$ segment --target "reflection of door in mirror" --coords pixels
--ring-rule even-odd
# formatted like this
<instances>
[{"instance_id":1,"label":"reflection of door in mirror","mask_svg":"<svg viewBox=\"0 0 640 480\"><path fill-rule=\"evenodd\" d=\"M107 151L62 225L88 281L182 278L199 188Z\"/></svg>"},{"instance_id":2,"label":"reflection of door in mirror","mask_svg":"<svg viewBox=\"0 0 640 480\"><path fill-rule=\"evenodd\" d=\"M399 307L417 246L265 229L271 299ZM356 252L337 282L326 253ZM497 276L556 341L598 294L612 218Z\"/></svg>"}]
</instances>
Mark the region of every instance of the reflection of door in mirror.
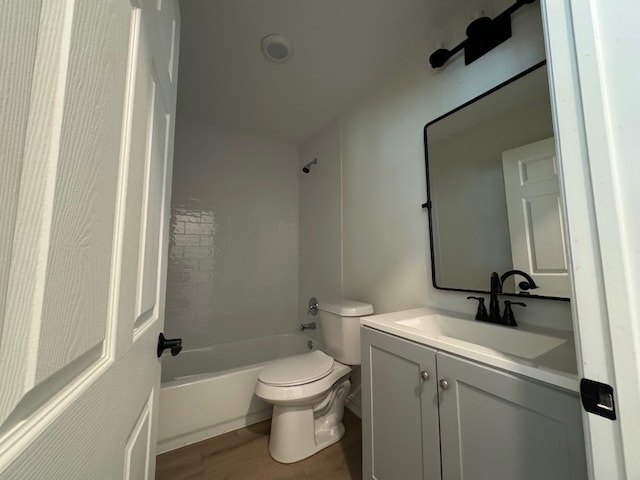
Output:
<instances>
[{"instance_id":1,"label":"reflection of door in mirror","mask_svg":"<svg viewBox=\"0 0 640 480\"><path fill-rule=\"evenodd\" d=\"M570 283L567 268L567 263L563 240L563 225L559 183L556 163L554 138L549 138L503 152L502 157L507 209L513 264L514 268L528 272L538 284L537 295L570 297ZM516 292L521 292L516 281Z\"/></svg>"}]
</instances>

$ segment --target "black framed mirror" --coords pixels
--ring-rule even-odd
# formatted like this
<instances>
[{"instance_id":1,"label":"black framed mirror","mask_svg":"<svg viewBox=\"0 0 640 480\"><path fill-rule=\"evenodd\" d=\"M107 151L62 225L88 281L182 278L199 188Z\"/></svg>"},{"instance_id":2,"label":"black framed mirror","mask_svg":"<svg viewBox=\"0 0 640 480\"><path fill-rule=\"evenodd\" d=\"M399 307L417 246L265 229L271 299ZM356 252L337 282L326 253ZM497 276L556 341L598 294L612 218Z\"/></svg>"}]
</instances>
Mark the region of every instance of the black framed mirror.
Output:
<instances>
[{"instance_id":1,"label":"black framed mirror","mask_svg":"<svg viewBox=\"0 0 640 480\"><path fill-rule=\"evenodd\" d=\"M563 233L564 228L546 64L542 62L427 124L424 129L426 167L431 258L433 286L439 289L470 292L489 293L491 272L501 274L515 269L527 272L539 287L529 291L518 276L508 278L502 288L503 294L569 300L570 287Z\"/></svg>"}]
</instances>

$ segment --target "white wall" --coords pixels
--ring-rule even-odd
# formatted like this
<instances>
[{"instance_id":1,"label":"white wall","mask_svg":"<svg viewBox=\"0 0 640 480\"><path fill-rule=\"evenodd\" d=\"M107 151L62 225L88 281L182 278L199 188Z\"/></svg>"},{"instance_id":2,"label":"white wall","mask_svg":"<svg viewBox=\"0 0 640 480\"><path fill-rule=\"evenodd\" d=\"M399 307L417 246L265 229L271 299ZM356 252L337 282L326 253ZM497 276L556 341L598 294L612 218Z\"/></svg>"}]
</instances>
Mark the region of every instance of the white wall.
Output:
<instances>
[{"instance_id":1,"label":"white wall","mask_svg":"<svg viewBox=\"0 0 640 480\"><path fill-rule=\"evenodd\" d=\"M297 327L298 269L298 150L292 145L180 117L177 121L172 202L172 212L165 329L167 336L181 336L186 349L292 331Z\"/></svg>"},{"instance_id":2,"label":"white wall","mask_svg":"<svg viewBox=\"0 0 640 480\"><path fill-rule=\"evenodd\" d=\"M544 43L538 4L522 9L513 16L513 38L467 67L459 55L442 69L433 71L427 63L428 52L423 46L410 54L392 75L362 101L342 114L341 120L343 208L343 296L372 303L378 313L430 305L468 313L476 308L461 293L438 291L432 287L429 255L428 218L421 205L426 199L425 165L422 129L425 124L450 110L544 59ZM528 299L529 308L519 311L518 319L523 322L570 329L570 311L568 302ZM450 31L464 32L466 21L447 27Z\"/></svg>"},{"instance_id":3,"label":"white wall","mask_svg":"<svg viewBox=\"0 0 640 480\"><path fill-rule=\"evenodd\" d=\"M307 316L306 312L309 298L313 296L320 299L340 297L342 292L342 211L340 136L340 126L338 121L334 121L325 127L312 138L301 146L298 172L300 185L299 206L300 247L299 270L299 318L303 321L318 321L317 317ZM314 159L318 158L318 163L312 166L309 174L302 173L302 167ZM310 332L313 336L319 336L320 331Z\"/></svg>"}]
</instances>

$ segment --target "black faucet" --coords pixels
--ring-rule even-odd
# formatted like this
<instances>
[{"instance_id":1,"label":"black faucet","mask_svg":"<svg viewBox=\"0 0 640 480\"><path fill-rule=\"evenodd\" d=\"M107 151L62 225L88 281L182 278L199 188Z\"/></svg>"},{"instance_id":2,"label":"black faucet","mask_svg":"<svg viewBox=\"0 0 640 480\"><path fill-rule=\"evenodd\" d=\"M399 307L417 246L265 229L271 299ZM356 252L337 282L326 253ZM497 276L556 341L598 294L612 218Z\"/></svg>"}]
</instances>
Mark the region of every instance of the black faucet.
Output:
<instances>
[{"instance_id":1,"label":"black faucet","mask_svg":"<svg viewBox=\"0 0 640 480\"><path fill-rule=\"evenodd\" d=\"M503 285L505 280L509 277L517 274L523 276L526 280L518 284L520 289L526 291L530 289L538 288L534 280L527 273L520 270L511 270L506 272L501 276L496 272L491 273L490 297L489 310L488 315L484 305L484 298L480 297L467 297L467 299L475 299L479 301L478 308L475 319L478 320L501 324L509 326L517 326L511 309L511 305L515 305L526 306L520 302L505 301L505 315L501 317L498 295L503 293Z\"/></svg>"},{"instance_id":2,"label":"black faucet","mask_svg":"<svg viewBox=\"0 0 640 480\"><path fill-rule=\"evenodd\" d=\"M500 308L500 304L497 295L502 293L502 282L497 272L492 272L491 277L490 301L489 308L489 314L488 321L496 323L501 323Z\"/></svg>"},{"instance_id":3,"label":"black faucet","mask_svg":"<svg viewBox=\"0 0 640 480\"><path fill-rule=\"evenodd\" d=\"M506 272L501 276L499 280L500 284L500 294L502 291L502 286L507 278L513 275L519 275L523 276L526 280L519 283L518 286L520 289L526 292L531 289L535 289L539 287L537 285L530 275L523 271L514 269ZM492 287L493 285L493 273L492 275Z\"/></svg>"}]
</instances>

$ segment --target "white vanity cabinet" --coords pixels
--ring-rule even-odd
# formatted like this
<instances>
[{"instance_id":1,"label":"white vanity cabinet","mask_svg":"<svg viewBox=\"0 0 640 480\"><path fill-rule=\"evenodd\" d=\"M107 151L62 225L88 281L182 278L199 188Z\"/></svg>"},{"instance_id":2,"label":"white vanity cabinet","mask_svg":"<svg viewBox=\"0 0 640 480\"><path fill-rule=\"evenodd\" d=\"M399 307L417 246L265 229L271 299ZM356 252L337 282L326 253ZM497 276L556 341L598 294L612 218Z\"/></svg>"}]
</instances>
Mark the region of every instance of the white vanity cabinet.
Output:
<instances>
[{"instance_id":1,"label":"white vanity cabinet","mask_svg":"<svg viewBox=\"0 0 640 480\"><path fill-rule=\"evenodd\" d=\"M468 360L410 341L362 326L362 347L363 478L382 480L436 479L449 480L582 480L587 478L579 398L577 394Z\"/></svg>"},{"instance_id":2,"label":"white vanity cabinet","mask_svg":"<svg viewBox=\"0 0 640 480\"><path fill-rule=\"evenodd\" d=\"M362 415L363 437L363 478L383 480L435 479L440 477L440 449L436 369L436 350L361 326L362 358Z\"/></svg>"}]
</instances>

